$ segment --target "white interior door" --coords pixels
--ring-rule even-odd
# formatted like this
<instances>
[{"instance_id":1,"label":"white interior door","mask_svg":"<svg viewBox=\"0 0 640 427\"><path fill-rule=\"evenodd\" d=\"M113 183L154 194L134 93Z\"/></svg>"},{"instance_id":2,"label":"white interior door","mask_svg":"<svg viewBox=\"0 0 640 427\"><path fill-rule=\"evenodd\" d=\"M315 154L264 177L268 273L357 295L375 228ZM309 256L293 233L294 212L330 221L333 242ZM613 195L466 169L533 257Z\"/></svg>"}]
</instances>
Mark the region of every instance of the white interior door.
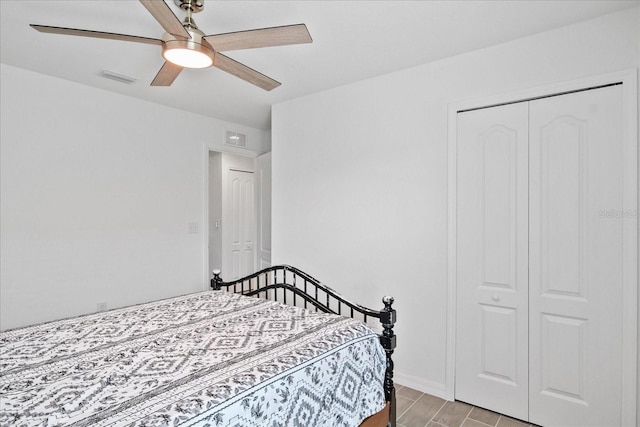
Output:
<instances>
[{"instance_id":1,"label":"white interior door","mask_svg":"<svg viewBox=\"0 0 640 427\"><path fill-rule=\"evenodd\" d=\"M253 172L234 170L228 170L228 195L230 211L229 219L230 223L230 243L229 247L230 253L230 266L231 276L228 280L239 278L254 272L255 262L255 221L254 198L254 176Z\"/></svg>"},{"instance_id":2,"label":"white interior door","mask_svg":"<svg viewBox=\"0 0 640 427\"><path fill-rule=\"evenodd\" d=\"M624 212L623 196L622 85L537 100L530 103L530 308L530 421L541 425L612 426L621 424L623 249L623 222L637 218L612 215L608 218L606 212Z\"/></svg>"},{"instance_id":3,"label":"white interior door","mask_svg":"<svg viewBox=\"0 0 640 427\"><path fill-rule=\"evenodd\" d=\"M528 111L527 102L467 112L458 115L457 191L457 309L455 398L525 420L528 415L528 287L528 246L527 242L528 210L527 187L528 183L527 152L528 128L527 121Z\"/></svg>"}]
</instances>

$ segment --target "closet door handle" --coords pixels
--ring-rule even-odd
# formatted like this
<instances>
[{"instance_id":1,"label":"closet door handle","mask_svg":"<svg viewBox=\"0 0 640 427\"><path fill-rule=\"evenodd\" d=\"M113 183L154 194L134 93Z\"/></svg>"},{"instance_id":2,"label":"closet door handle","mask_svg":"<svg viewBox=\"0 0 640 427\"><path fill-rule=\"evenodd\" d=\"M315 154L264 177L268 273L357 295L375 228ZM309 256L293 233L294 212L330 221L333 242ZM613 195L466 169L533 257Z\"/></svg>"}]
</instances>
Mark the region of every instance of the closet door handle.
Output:
<instances>
[{"instance_id":1,"label":"closet door handle","mask_svg":"<svg viewBox=\"0 0 640 427\"><path fill-rule=\"evenodd\" d=\"M499 302L500 300L500 296L497 294L493 294L492 297L491 297L494 302Z\"/></svg>"}]
</instances>

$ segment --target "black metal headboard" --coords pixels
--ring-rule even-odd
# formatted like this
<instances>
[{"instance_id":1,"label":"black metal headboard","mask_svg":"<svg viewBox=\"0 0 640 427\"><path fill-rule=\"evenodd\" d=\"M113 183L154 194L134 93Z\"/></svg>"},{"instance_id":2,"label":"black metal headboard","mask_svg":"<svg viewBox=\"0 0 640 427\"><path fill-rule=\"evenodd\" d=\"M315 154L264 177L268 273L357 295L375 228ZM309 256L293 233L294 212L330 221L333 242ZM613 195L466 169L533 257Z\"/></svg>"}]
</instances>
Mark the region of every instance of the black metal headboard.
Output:
<instances>
[{"instance_id":1,"label":"black metal headboard","mask_svg":"<svg viewBox=\"0 0 640 427\"><path fill-rule=\"evenodd\" d=\"M384 308L379 311L373 310L347 300L335 291L309 275L294 267L286 265L279 265L266 268L248 276L225 283L220 276L220 270L214 270L211 285L212 289L219 290L223 288L247 296L255 296L282 302L286 304L308 308L310 304L317 310L327 313L332 313L353 318L358 318L366 323L371 318L379 318L383 331L379 336L381 344L386 353L386 371L384 385L385 397L390 405L390 426L395 427L396 414L395 390L393 380L394 365L392 355L396 346L396 336L393 330L396 320L396 310L391 307L395 298L388 296L383 297Z\"/></svg>"}]
</instances>

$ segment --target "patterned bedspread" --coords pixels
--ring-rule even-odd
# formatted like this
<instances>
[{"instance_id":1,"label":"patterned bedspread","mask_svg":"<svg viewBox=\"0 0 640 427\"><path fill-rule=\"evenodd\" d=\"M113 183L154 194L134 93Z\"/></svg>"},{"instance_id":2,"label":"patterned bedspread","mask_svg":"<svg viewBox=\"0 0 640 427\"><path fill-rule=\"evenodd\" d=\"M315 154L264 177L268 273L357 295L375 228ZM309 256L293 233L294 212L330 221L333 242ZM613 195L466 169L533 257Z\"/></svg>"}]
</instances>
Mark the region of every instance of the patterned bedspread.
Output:
<instances>
[{"instance_id":1,"label":"patterned bedspread","mask_svg":"<svg viewBox=\"0 0 640 427\"><path fill-rule=\"evenodd\" d=\"M366 418L384 407L383 383L385 358L376 334L359 321L300 309L261 299L245 297L222 291L209 291L0 333L0 426L238 426L282 427L286 426L319 427L357 426Z\"/></svg>"}]
</instances>

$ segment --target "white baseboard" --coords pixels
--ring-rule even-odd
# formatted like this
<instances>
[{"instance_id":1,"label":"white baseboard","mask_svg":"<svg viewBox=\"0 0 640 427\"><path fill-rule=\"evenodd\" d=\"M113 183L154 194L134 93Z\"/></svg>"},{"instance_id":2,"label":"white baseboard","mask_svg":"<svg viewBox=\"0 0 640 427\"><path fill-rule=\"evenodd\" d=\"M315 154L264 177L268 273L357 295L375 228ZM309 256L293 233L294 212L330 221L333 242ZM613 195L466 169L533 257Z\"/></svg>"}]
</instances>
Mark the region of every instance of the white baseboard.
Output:
<instances>
[{"instance_id":1,"label":"white baseboard","mask_svg":"<svg viewBox=\"0 0 640 427\"><path fill-rule=\"evenodd\" d=\"M438 383L430 381L425 381L424 379L396 371L394 373L394 383L401 385L447 400L452 400L453 397L448 396L446 385L442 383Z\"/></svg>"}]
</instances>

